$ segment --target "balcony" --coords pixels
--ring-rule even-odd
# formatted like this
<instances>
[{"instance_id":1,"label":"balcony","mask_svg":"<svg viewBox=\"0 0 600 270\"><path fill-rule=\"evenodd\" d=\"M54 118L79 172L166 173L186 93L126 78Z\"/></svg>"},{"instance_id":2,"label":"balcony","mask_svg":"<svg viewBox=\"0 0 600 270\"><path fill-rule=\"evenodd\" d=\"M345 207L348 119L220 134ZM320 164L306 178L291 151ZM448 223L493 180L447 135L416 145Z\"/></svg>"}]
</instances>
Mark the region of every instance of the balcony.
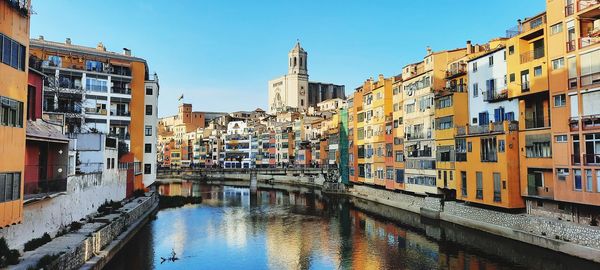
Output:
<instances>
[{"instance_id":1,"label":"balcony","mask_svg":"<svg viewBox=\"0 0 600 270\"><path fill-rule=\"evenodd\" d=\"M520 34L529 32L533 30L536 30L546 23L546 16L544 15L540 15L540 16L526 20L525 22L521 22L521 20L518 20L518 25L506 30L506 36L507 38L511 38L520 35ZM528 37L526 37L524 38L529 39L534 37L526 38Z\"/></svg>"},{"instance_id":2,"label":"balcony","mask_svg":"<svg viewBox=\"0 0 600 270\"><path fill-rule=\"evenodd\" d=\"M86 114L95 115L101 115L106 116L107 114L107 110L105 109L89 108L85 108L85 112Z\"/></svg>"},{"instance_id":3,"label":"balcony","mask_svg":"<svg viewBox=\"0 0 600 270\"><path fill-rule=\"evenodd\" d=\"M577 4L577 11L580 12L588 10L592 10L590 9L595 6L600 4L600 0L579 0Z\"/></svg>"},{"instance_id":4,"label":"balcony","mask_svg":"<svg viewBox=\"0 0 600 270\"><path fill-rule=\"evenodd\" d=\"M597 29L592 30L596 32L594 32L594 36L581 37L579 40L579 47L580 49L596 44L600 42L600 28L595 28Z\"/></svg>"},{"instance_id":5,"label":"balcony","mask_svg":"<svg viewBox=\"0 0 600 270\"><path fill-rule=\"evenodd\" d=\"M581 87L585 87L586 86L600 84L600 72L595 72L597 73L586 74L588 75L582 75L580 78L580 83Z\"/></svg>"},{"instance_id":6,"label":"balcony","mask_svg":"<svg viewBox=\"0 0 600 270\"><path fill-rule=\"evenodd\" d=\"M8 0L9 7L11 7L18 11L21 15L27 17L30 15L29 6L29 1L17 0Z\"/></svg>"},{"instance_id":7,"label":"balcony","mask_svg":"<svg viewBox=\"0 0 600 270\"><path fill-rule=\"evenodd\" d=\"M43 111L46 112L64 113L69 114L81 114L82 112L81 108L79 107L62 107L54 108L54 106L44 106Z\"/></svg>"},{"instance_id":8,"label":"balcony","mask_svg":"<svg viewBox=\"0 0 600 270\"><path fill-rule=\"evenodd\" d=\"M122 111L119 110L115 111L111 111L110 114L112 116L117 116L130 117L131 115L132 114L128 111Z\"/></svg>"},{"instance_id":9,"label":"balcony","mask_svg":"<svg viewBox=\"0 0 600 270\"><path fill-rule=\"evenodd\" d=\"M459 65L459 66L452 68L448 69L446 72L446 79L451 79L458 76L465 75L467 71L466 69L466 65Z\"/></svg>"},{"instance_id":10,"label":"balcony","mask_svg":"<svg viewBox=\"0 0 600 270\"><path fill-rule=\"evenodd\" d=\"M129 88L116 87L112 87L111 89L111 93L121 94L130 95L131 95L131 89Z\"/></svg>"},{"instance_id":11,"label":"balcony","mask_svg":"<svg viewBox=\"0 0 600 270\"><path fill-rule=\"evenodd\" d=\"M484 101L489 102L495 102L504 100L508 98L508 92L506 89L498 91L494 89L490 89L492 90L487 90L482 93Z\"/></svg>"},{"instance_id":12,"label":"balcony","mask_svg":"<svg viewBox=\"0 0 600 270\"><path fill-rule=\"evenodd\" d=\"M584 154L583 157L584 165L589 166L587 165L596 166L600 166L600 154L595 154L591 153L593 154Z\"/></svg>"},{"instance_id":13,"label":"balcony","mask_svg":"<svg viewBox=\"0 0 600 270\"><path fill-rule=\"evenodd\" d=\"M503 122L492 123L488 125L475 125L461 126L457 127L457 136L474 135L486 134L493 133L502 133L506 131L518 131L518 121L505 121Z\"/></svg>"},{"instance_id":14,"label":"balcony","mask_svg":"<svg viewBox=\"0 0 600 270\"><path fill-rule=\"evenodd\" d=\"M49 195L61 192L65 192L67 189L67 165L50 165L46 166L34 165L26 165L25 168L27 178L24 184L24 199L26 200L45 197Z\"/></svg>"},{"instance_id":15,"label":"balcony","mask_svg":"<svg viewBox=\"0 0 600 270\"><path fill-rule=\"evenodd\" d=\"M536 48L533 50L522 53L521 52L520 59L521 64L527 63L537 59L543 58L545 55L544 48L542 47L540 48Z\"/></svg>"},{"instance_id":16,"label":"balcony","mask_svg":"<svg viewBox=\"0 0 600 270\"><path fill-rule=\"evenodd\" d=\"M120 140L130 140L130 134L128 133L123 134L121 133L109 133L108 137L118 138ZM168 149L167 150L168 152Z\"/></svg>"}]
</instances>

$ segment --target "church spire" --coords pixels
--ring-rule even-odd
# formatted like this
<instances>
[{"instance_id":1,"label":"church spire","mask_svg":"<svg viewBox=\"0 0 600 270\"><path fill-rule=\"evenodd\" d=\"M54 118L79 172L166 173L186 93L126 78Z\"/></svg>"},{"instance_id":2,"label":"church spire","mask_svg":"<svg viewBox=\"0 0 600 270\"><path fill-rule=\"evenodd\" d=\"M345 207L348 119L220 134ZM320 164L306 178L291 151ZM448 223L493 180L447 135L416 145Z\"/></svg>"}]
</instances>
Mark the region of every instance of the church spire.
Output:
<instances>
[{"instance_id":1,"label":"church spire","mask_svg":"<svg viewBox=\"0 0 600 270\"><path fill-rule=\"evenodd\" d=\"M299 39L297 39L295 46L291 49L288 55L289 61L288 70L288 74L293 75L291 74L304 75L308 75L307 68L307 54L305 50L301 46Z\"/></svg>"}]
</instances>

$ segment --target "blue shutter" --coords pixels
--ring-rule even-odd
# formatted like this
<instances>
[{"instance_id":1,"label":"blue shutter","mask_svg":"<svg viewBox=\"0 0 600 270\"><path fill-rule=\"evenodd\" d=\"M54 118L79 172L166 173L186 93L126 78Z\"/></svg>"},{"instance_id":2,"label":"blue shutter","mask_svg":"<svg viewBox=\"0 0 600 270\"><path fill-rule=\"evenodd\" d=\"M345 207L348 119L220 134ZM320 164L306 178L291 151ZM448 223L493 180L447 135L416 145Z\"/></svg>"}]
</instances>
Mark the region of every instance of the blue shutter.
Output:
<instances>
[{"instance_id":1,"label":"blue shutter","mask_svg":"<svg viewBox=\"0 0 600 270\"><path fill-rule=\"evenodd\" d=\"M489 123L489 116L488 112L483 112L479 113L479 125L481 126L488 125Z\"/></svg>"},{"instance_id":2,"label":"blue shutter","mask_svg":"<svg viewBox=\"0 0 600 270\"><path fill-rule=\"evenodd\" d=\"M505 119L509 121L514 121L514 112L507 112L509 113L505 113Z\"/></svg>"}]
</instances>

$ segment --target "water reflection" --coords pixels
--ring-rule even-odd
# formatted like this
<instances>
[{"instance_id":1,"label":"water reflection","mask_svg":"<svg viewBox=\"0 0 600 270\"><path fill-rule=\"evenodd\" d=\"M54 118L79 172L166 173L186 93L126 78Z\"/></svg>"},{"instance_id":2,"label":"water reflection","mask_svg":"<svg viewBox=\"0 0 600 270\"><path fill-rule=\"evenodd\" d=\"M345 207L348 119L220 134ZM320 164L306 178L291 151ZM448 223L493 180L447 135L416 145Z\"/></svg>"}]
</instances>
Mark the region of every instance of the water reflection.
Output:
<instances>
[{"instance_id":1,"label":"water reflection","mask_svg":"<svg viewBox=\"0 0 600 270\"><path fill-rule=\"evenodd\" d=\"M283 189L260 189L254 194L247 188L193 184L189 182L174 182L161 185L158 189L162 195L202 195L203 204L160 211L156 219L148 224L115 258L105 269L487 269L592 269L597 265L508 240L500 239L449 224L429 224L416 215L364 201L324 195L317 190L294 187ZM167 257L173 249L181 260L161 263L160 257Z\"/></svg>"}]
</instances>

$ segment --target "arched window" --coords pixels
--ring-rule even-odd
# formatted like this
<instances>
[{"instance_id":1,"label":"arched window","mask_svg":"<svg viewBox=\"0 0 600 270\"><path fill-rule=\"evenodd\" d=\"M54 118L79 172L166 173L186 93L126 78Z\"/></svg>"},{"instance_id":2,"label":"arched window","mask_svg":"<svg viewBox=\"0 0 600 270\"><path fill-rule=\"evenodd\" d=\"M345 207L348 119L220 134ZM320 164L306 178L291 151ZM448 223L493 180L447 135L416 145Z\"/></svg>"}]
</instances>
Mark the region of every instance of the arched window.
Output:
<instances>
[{"instance_id":1,"label":"arched window","mask_svg":"<svg viewBox=\"0 0 600 270\"><path fill-rule=\"evenodd\" d=\"M294 62L293 60L294 64L293 62L294 66L294 68L297 64L297 59L298 58L294 57Z\"/></svg>"},{"instance_id":2,"label":"arched window","mask_svg":"<svg viewBox=\"0 0 600 270\"><path fill-rule=\"evenodd\" d=\"M304 101L305 100L301 99L301 106L304 106Z\"/></svg>"},{"instance_id":3,"label":"arched window","mask_svg":"<svg viewBox=\"0 0 600 270\"><path fill-rule=\"evenodd\" d=\"M292 58L290 58L289 61L289 65L292 66Z\"/></svg>"},{"instance_id":4,"label":"arched window","mask_svg":"<svg viewBox=\"0 0 600 270\"><path fill-rule=\"evenodd\" d=\"M300 67L304 66L303 65L303 59L304 58L300 57Z\"/></svg>"}]
</instances>

